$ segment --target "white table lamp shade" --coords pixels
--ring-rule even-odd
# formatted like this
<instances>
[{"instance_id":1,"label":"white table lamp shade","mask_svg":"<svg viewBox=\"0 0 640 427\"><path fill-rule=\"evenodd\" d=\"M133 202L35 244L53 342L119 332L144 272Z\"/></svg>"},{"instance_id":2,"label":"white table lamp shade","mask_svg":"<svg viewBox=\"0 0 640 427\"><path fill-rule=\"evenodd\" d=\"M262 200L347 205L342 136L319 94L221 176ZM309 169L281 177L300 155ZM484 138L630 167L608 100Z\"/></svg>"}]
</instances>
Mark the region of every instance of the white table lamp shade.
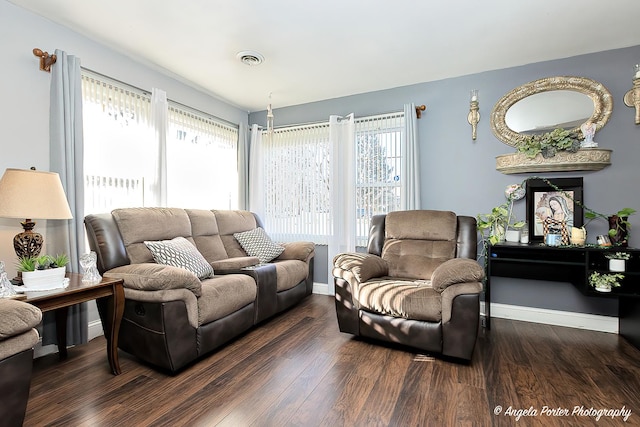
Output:
<instances>
[{"instance_id":1,"label":"white table lamp shade","mask_svg":"<svg viewBox=\"0 0 640 427\"><path fill-rule=\"evenodd\" d=\"M7 169L0 180L0 217L8 218L37 219L72 219L72 214L58 173L33 170Z\"/></svg>"}]
</instances>

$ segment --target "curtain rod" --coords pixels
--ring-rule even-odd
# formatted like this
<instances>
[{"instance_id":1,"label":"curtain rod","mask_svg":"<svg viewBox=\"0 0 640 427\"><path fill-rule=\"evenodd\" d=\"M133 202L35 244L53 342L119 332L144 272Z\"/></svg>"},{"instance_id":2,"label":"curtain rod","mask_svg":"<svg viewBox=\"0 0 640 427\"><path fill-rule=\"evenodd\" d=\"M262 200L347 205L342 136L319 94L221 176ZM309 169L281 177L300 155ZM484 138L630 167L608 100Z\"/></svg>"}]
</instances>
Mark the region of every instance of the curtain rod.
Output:
<instances>
[{"instance_id":1,"label":"curtain rod","mask_svg":"<svg viewBox=\"0 0 640 427\"><path fill-rule=\"evenodd\" d=\"M51 66L56 63L57 57L55 54L51 55L49 53L38 48L34 48L32 51L34 55L40 58L40 70L48 72L52 71L51 70Z\"/></svg>"}]
</instances>

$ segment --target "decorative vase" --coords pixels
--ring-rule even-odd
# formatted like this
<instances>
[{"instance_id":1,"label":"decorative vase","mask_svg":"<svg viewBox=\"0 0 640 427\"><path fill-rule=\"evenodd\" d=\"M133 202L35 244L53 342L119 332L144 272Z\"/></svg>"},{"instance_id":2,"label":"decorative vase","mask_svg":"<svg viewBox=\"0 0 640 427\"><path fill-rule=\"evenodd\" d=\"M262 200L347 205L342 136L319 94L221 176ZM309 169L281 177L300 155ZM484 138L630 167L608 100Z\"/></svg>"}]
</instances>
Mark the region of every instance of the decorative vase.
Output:
<instances>
[{"instance_id":1,"label":"decorative vase","mask_svg":"<svg viewBox=\"0 0 640 427\"><path fill-rule=\"evenodd\" d=\"M22 280L26 290L44 290L53 289L57 287L62 287L66 272L66 267L57 267L59 268L54 268L24 272L22 272Z\"/></svg>"},{"instance_id":2,"label":"decorative vase","mask_svg":"<svg viewBox=\"0 0 640 427\"><path fill-rule=\"evenodd\" d=\"M627 221L628 217L618 217L617 215L613 215L608 217L609 229L613 229L617 232L613 235L609 235L612 245L618 245L624 247L628 246L628 238Z\"/></svg>"},{"instance_id":3,"label":"decorative vase","mask_svg":"<svg viewBox=\"0 0 640 427\"><path fill-rule=\"evenodd\" d=\"M626 260L622 259L610 259L609 262L609 270L613 272L624 272L626 267Z\"/></svg>"},{"instance_id":4,"label":"decorative vase","mask_svg":"<svg viewBox=\"0 0 640 427\"><path fill-rule=\"evenodd\" d=\"M578 245L584 245L584 244L586 240L586 231L585 227L571 227L571 233L570 240L571 244Z\"/></svg>"}]
</instances>

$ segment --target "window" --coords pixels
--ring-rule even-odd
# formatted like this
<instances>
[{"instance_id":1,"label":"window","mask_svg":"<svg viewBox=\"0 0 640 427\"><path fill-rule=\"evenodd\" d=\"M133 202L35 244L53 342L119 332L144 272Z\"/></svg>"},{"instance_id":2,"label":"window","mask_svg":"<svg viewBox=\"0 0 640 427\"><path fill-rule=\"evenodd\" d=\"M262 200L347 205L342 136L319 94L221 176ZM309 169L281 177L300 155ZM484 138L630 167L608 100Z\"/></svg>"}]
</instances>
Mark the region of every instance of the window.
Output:
<instances>
[{"instance_id":1,"label":"window","mask_svg":"<svg viewBox=\"0 0 640 427\"><path fill-rule=\"evenodd\" d=\"M238 172L237 161L238 127L229 125L181 106L170 103L168 114L167 161L167 205L206 209L238 209Z\"/></svg>"},{"instance_id":2,"label":"window","mask_svg":"<svg viewBox=\"0 0 640 427\"><path fill-rule=\"evenodd\" d=\"M329 123L289 127L277 129L270 135L263 131L263 140L265 168L265 211L263 221L275 239L281 241L310 240L318 244L327 244L330 227L329 209ZM402 138L404 130L404 112L356 119L356 190L357 246L366 246L371 216L401 209L400 195L402 183Z\"/></svg>"},{"instance_id":3,"label":"window","mask_svg":"<svg viewBox=\"0 0 640 427\"><path fill-rule=\"evenodd\" d=\"M85 213L107 212L115 208L141 206L158 206L160 174L166 174L167 190L167 205L191 208L216 209L233 209L238 207L238 183L237 160L238 126L228 124L202 113L169 101L168 110L166 148L167 156L166 169L158 168L159 148L154 136L156 132L151 127L151 97L149 93L83 70L84 167L85 171Z\"/></svg>"},{"instance_id":4,"label":"window","mask_svg":"<svg viewBox=\"0 0 640 427\"><path fill-rule=\"evenodd\" d=\"M402 159L402 136L404 128L404 113L397 113L356 119L355 125L356 133L356 229L356 246L367 246L370 220L373 215L382 214L401 209Z\"/></svg>"}]
</instances>

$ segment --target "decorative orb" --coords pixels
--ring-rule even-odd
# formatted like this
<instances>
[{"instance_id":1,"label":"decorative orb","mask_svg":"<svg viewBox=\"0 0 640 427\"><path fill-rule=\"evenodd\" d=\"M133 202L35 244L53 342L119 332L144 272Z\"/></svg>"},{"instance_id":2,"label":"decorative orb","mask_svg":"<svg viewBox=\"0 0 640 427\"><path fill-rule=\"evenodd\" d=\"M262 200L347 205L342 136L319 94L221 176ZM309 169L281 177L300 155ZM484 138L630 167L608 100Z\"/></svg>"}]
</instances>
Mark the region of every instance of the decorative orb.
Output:
<instances>
[{"instance_id":1,"label":"decorative orb","mask_svg":"<svg viewBox=\"0 0 640 427\"><path fill-rule=\"evenodd\" d=\"M514 201L522 199L525 196L526 192L524 188L519 184L513 184L506 187L505 192L505 196L507 200Z\"/></svg>"}]
</instances>

